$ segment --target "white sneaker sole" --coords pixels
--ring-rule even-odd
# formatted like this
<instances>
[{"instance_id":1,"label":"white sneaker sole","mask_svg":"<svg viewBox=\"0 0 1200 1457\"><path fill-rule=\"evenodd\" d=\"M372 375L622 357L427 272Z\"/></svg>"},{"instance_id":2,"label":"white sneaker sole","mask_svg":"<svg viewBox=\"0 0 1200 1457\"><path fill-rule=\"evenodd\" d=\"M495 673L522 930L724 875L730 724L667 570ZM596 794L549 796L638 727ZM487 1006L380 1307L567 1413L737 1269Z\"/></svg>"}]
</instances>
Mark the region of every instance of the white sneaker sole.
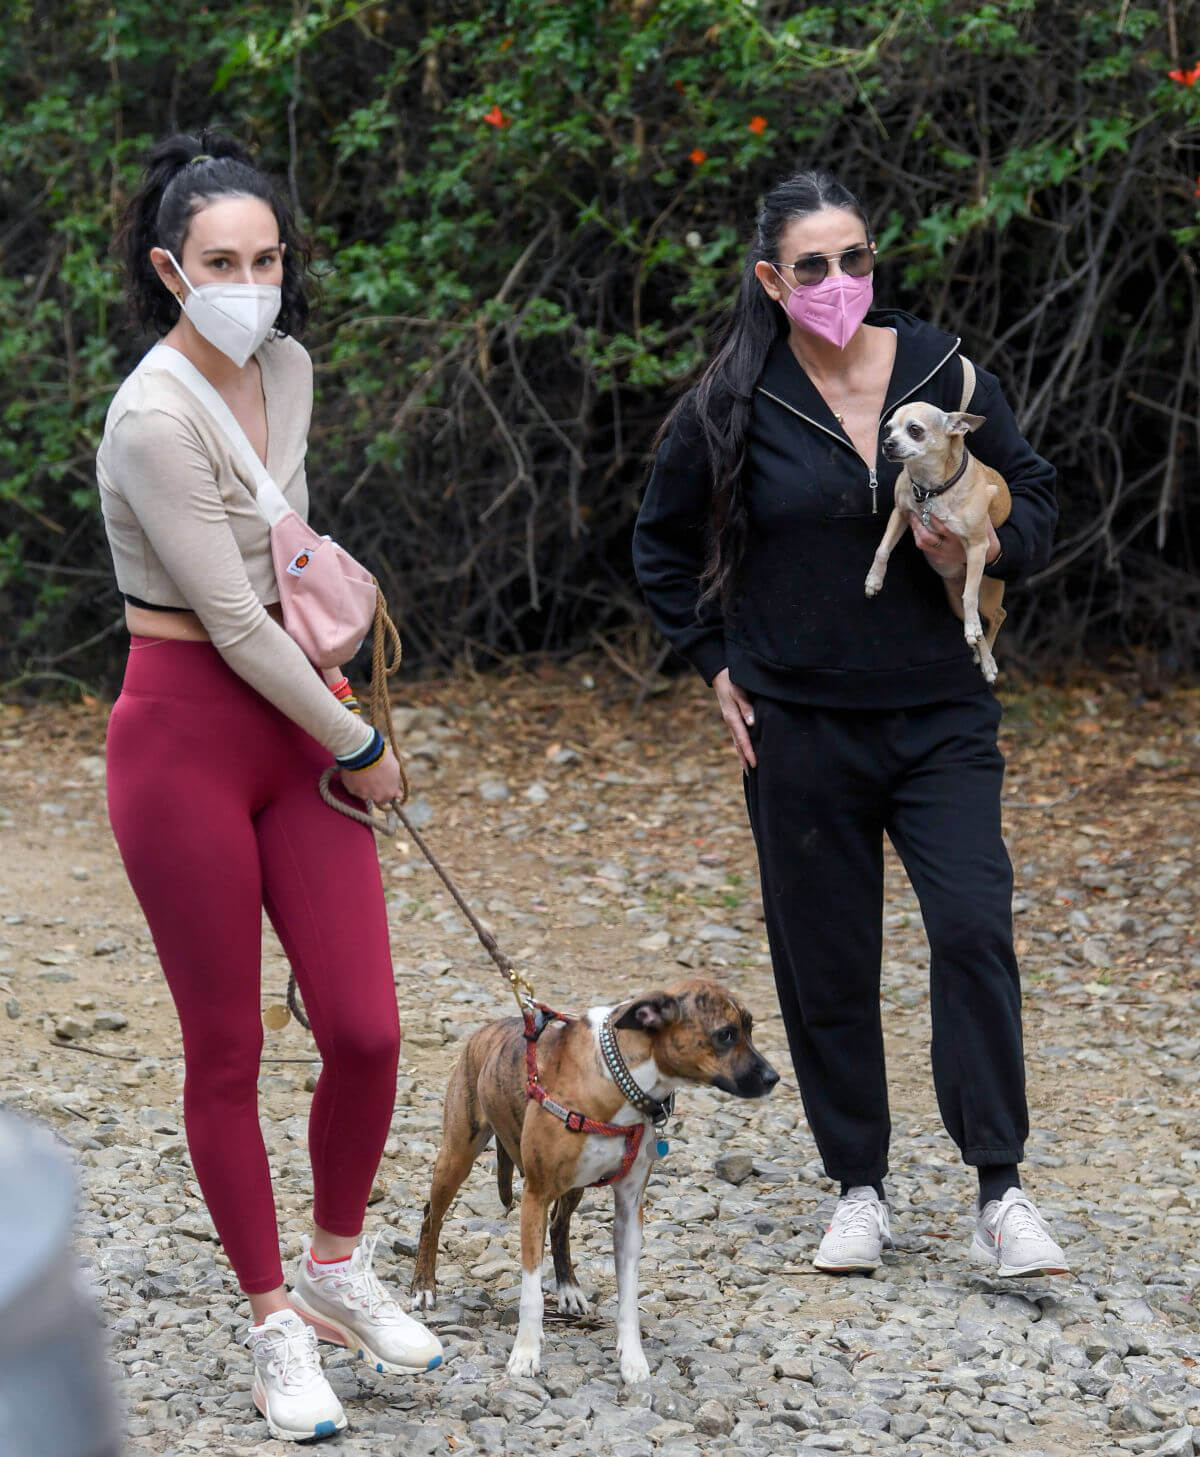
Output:
<instances>
[{"instance_id":1,"label":"white sneaker sole","mask_svg":"<svg viewBox=\"0 0 1200 1457\"><path fill-rule=\"evenodd\" d=\"M814 1268L820 1272L834 1274L872 1274L883 1261L877 1260L871 1263L865 1260L852 1263L836 1263L821 1260L820 1257L815 1257L812 1262Z\"/></svg>"},{"instance_id":2,"label":"white sneaker sole","mask_svg":"<svg viewBox=\"0 0 1200 1457\"><path fill-rule=\"evenodd\" d=\"M282 1426L274 1420L270 1412L268 1399L260 1378L256 1375L252 1391L253 1403L267 1423L271 1436L279 1440L298 1442L312 1442L330 1437L347 1428L348 1423L344 1413L340 1413L338 1418L320 1420L307 1429L291 1429Z\"/></svg>"},{"instance_id":3,"label":"white sneaker sole","mask_svg":"<svg viewBox=\"0 0 1200 1457\"><path fill-rule=\"evenodd\" d=\"M880 1255L873 1260L866 1258L858 1261L822 1259L819 1253L812 1259L813 1267L821 1272L834 1274L873 1273L882 1263L882 1250ZM890 1240L885 1242L883 1247L891 1247Z\"/></svg>"},{"instance_id":4,"label":"white sneaker sole","mask_svg":"<svg viewBox=\"0 0 1200 1457\"><path fill-rule=\"evenodd\" d=\"M1017 1266L1005 1263L1002 1258L998 1257L993 1249L979 1242L978 1237L973 1237L969 1250L969 1257L973 1263L989 1266L1001 1278L1016 1278L1034 1276L1051 1276L1066 1275L1071 1272L1066 1264L1057 1264L1049 1265L1037 1263Z\"/></svg>"},{"instance_id":5,"label":"white sneaker sole","mask_svg":"<svg viewBox=\"0 0 1200 1457\"><path fill-rule=\"evenodd\" d=\"M310 1307L301 1295L294 1290L288 1293L289 1304L301 1318L314 1329L318 1339L355 1351L358 1357L380 1374L413 1374L432 1370L441 1365L444 1358L441 1352L431 1357L414 1357L410 1363L396 1363L385 1360L366 1343L358 1333Z\"/></svg>"}]
</instances>

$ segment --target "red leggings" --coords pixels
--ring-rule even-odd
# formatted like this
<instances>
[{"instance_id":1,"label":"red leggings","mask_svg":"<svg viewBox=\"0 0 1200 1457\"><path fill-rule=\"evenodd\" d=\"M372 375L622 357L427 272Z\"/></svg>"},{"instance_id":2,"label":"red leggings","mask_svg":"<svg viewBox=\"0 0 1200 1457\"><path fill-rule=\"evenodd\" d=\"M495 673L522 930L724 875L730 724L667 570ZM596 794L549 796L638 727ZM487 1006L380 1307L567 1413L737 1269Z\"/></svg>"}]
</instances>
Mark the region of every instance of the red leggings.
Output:
<instances>
[{"instance_id":1,"label":"red leggings","mask_svg":"<svg viewBox=\"0 0 1200 1457\"><path fill-rule=\"evenodd\" d=\"M400 1040L384 898L372 831L325 806L316 783L331 756L227 667L211 644L133 637L123 687L108 724L107 755L109 816L131 884L144 911L180 1020L185 1060L184 1115L191 1160L219 1237L245 1293L262 1293L283 1284L271 1178L257 1110L257 1084L263 1036L260 1007L262 909L266 910L293 967L323 1062L309 1117L315 1223L337 1235L356 1236L390 1125Z\"/></svg>"}]
</instances>

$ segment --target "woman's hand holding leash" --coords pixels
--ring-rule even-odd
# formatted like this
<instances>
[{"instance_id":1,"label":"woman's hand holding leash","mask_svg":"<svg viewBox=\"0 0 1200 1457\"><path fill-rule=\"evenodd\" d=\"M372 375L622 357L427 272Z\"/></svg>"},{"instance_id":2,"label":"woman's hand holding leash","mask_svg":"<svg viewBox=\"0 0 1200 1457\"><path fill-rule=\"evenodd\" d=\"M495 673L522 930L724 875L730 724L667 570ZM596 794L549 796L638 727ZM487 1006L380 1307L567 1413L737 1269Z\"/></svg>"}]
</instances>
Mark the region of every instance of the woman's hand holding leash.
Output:
<instances>
[{"instance_id":1,"label":"woman's hand holding leash","mask_svg":"<svg viewBox=\"0 0 1200 1457\"><path fill-rule=\"evenodd\" d=\"M747 730L754 722L754 710L751 702L740 688L731 682L728 668L723 668L714 678L712 683L721 713L734 744L744 771L756 767L756 758Z\"/></svg>"},{"instance_id":2,"label":"woman's hand holding leash","mask_svg":"<svg viewBox=\"0 0 1200 1457\"><path fill-rule=\"evenodd\" d=\"M382 805L390 804L394 799L402 797L403 785L399 763L389 746L381 758L374 764L365 769L357 771L341 770L339 775L342 784L350 793L363 800Z\"/></svg>"}]
</instances>

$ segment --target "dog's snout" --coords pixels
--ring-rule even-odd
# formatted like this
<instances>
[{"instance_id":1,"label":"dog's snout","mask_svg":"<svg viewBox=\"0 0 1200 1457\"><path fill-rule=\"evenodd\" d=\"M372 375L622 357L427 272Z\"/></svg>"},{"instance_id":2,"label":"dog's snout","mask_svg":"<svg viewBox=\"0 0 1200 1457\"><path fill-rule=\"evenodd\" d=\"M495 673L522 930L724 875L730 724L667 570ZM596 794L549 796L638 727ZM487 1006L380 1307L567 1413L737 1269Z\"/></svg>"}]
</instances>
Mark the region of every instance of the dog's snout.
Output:
<instances>
[{"instance_id":1,"label":"dog's snout","mask_svg":"<svg viewBox=\"0 0 1200 1457\"><path fill-rule=\"evenodd\" d=\"M772 1066L759 1056L753 1064L737 1080L734 1088L738 1096L749 1098L763 1097L770 1093L780 1080L779 1075Z\"/></svg>"}]
</instances>

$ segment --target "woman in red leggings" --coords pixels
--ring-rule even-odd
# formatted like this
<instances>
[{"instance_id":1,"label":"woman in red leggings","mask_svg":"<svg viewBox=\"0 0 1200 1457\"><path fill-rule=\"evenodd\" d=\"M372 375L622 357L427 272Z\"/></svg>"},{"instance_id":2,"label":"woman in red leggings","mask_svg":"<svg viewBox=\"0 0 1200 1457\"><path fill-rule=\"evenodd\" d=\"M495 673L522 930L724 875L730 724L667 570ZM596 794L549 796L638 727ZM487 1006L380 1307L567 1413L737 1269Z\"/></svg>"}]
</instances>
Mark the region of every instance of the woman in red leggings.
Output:
<instances>
[{"instance_id":1,"label":"woman in red leggings","mask_svg":"<svg viewBox=\"0 0 1200 1457\"><path fill-rule=\"evenodd\" d=\"M360 1240L365 1206L391 1121L400 1037L383 893L372 832L327 807L316 792L320 772L336 761L345 790L361 799L387 801L400 790L399 766L379 734L363 722L340 671L319 675L283 628L265 520L220 428L152 351L126 379L110 407L97 464L105 523L131 638L127 670L107 733L110 820L132 885L145 914L178 1012L185 1059L184 1111L190 1155L214 1225L250 1305L255 1402L276 1438L310 1440L345 1428L346 1416L320 1369L316 1336L348 1346L380 1372L423 1371L441 1363L441 1346L384 1288L372 1268L374 1240ZM312 403L312 363L294 336L306 322L306 247L272 185L235 142L208 132L169 138L154 148L118 236L133 314L196 367L222 396L293 508L306 516L305 448ZM264 906L295 971L323 1063L311 1109L308 1139L314 1185L313 1228L289 1291L284 1284L269 1166L258 1117L261 921Z\"/></svg>"}]
</instances>

